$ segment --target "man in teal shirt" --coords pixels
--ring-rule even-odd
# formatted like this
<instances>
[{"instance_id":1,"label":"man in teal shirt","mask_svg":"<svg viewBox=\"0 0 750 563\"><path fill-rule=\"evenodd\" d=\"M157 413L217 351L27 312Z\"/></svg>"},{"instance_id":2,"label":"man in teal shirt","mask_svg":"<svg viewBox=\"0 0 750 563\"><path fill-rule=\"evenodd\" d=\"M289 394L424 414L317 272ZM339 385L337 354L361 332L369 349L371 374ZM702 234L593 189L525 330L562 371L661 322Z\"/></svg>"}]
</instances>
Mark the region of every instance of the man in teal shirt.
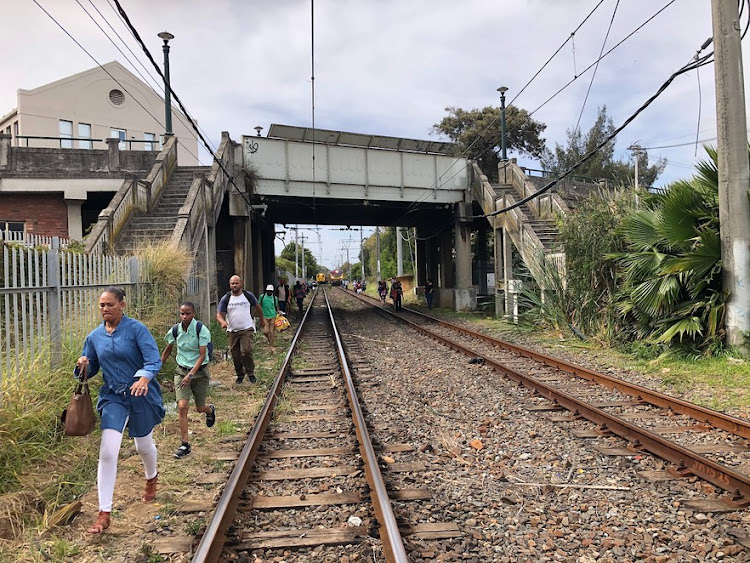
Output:
<instances>
[{"instance_id":1,"label":"man in teal shirt","mask_svg":"<svg viewBox=\"0 0 750 563\"><path fill-rule=\"evenodd\" d=\"M177 402L182 443L173 456L179 459L183 458L191 453L188 432L188 413L190 396L194 397L197 412L206 413L206 424L209 428L215 424L215 408L213 404L206 405L210 377L207 367L209 360L207 352L208 344L212 341L209 328L202 324L198 335L198 323L195 319L195 305L190 302L184 302L180 307L181 322L170 329L165 336L167 346L160 357L163 364L170 355L175 342L177 343L177 365L174 378L175 391Z\"/></svg>"}]
</instances>

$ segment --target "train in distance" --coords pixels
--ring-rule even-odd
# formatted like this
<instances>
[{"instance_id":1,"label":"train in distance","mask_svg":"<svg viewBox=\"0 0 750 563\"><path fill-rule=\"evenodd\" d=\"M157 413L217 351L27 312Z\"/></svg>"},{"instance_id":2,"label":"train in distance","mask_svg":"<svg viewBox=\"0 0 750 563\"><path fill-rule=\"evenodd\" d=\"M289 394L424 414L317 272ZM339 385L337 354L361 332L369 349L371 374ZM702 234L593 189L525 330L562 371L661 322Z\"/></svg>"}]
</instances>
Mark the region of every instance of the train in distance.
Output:
<instances>
[{"instance_id":1,"label":"train in distance","mask_svg":"<svg viewBox=\"0 0 750 563\"><path fill-rule=\"evenodd\" d=\"M329 275L329 279L332 286L337 286L341 285L344 275L343 271L336 269L332 269Z\"/></svg>"}]
</instances>

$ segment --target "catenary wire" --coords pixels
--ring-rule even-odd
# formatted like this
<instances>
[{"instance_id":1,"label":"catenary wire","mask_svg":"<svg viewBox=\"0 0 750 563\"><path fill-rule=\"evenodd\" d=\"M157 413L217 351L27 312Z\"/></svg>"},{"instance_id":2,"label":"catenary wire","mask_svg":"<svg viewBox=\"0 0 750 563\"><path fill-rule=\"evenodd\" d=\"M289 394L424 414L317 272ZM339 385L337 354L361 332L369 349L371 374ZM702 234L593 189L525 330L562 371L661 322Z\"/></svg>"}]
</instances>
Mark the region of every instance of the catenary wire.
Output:
<instances>
[{"instance_id":1,"label":"catenary wire","mask_svg":"<svg viewBox=\"0 0 750 563\"><path fill-rule=\"evenodd\" d=\"M486 214L479 215L471 218L478 218L495 216L519 207L527 202L540 196L548 191L553 187L561 180L565 178L591 158L618 135L624 129L643 111L668 88L675 78L693 69L711 63L710 59L713 53L700 58L694 63L689 63L671 75L650 98L646 101L618 127L600 143L580 159L578 162L534 193L505 208Z\"/></svg>"},{"instance_id":2,"label":"catenary wire","mask_svg":"<svg viewBox=\"0 0 750 563\"><path fill-rule=\"evenodd\" d=\"M246 203L251 213L257 214L253 208L251 203L244 191L239 188L234 179L234 176L227 171L222 162L217 158L215 153L208 144L201 132L198 129L194 121L190 116L182 102L174 91L170 84L168 89L180 107L213 159L223 171L227 178L238 193ZM164 79L164 75L140 36L137 30L128 17L119 0L114 1L124 21L133 34L135 38L156 70L159 75Z\"/></svg>"},{"instance_id":3,"label":"catenary wire","mask_svg":"<svg viewBox=\"0 0 750 563\"><path fill-rule=\"evenodd\" d=\"M653 14L646 20L632 31L574 78L567 83L535 109L529 113L529 118L541 109L592 68L601 60L610 54L678 0L670 0L667 4ZM433 193L437 188L438 183L442 181L446 173L458 163L479 140L486 134L490 127L495 124L500 117L496 117L477 136L477 137L456 159L448 168L428 190L425 194L410 204L407 210L404 214L408 213L419 203L423 201ZM459 169L444 181L452 180L464 170ZM508 133L515 131L513 127ZM511 102L517 98L517 95Z\"/></svg>"},{"instance_id":4,"label":"catenary wire","mask_svg":"<svg viewBox=\"0 0 750 563\"><path fill-rule=\"evenodd\" d=\"M599 54L599 58L597 61L582 104L574 131L579 131L580 123L597 73L600 60L608 39L619 6L620 0L617 0L601 47Z\"/></svg>"},{"instance_id":5,"label":"catenary wire","mask_svg":"<svg viewBox=\"0 0 750 563\"><path fill-rule=\"evenodd\" d=\"M160 127L164 126L156 116L155 116L118 80L69 32L59 21L36 0L31 0L73 41L80 48L113 80L150 116L151 116ZM187 146L183 143L180 143L186 151L198 161L197 155L193 154Z\"/></svg>"},{"instance_id":6,"label":"catenary wire","mask_svg":"<svg viewBox=\"0 0 750 563\"><path fill-rule=\"evenodd\" d=\"M88 1L104 21L141 67L151 79L156 86L151 85L122 51L118 48L125 58L144 81L155 92L164 92L164 86L148 69L128 45L127 43L112 25L109 21L96 6L92 0ZM185 121L179 111L173 115L186 127L188 133L198 142L198 137L190 130L190 126ZM110 41L114 43L107 32L102 30L104 34ZM198 126L198 127L205 136L207 133ZM211 142L213 149L216 150L216 146ZM80 4L80 0L76 1ZM93 19L89 13L89 17Z\"/></svg>"}]
</instances>

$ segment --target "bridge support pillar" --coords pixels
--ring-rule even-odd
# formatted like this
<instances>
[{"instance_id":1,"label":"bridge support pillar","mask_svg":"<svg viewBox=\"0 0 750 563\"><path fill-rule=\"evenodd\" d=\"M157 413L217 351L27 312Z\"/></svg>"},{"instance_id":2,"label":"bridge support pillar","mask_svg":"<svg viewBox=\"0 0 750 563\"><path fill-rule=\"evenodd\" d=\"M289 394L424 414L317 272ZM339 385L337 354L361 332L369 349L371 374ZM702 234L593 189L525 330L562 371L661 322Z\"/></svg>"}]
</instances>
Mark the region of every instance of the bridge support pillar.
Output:
<instances>
[{"instance_id":1,"label":"bridge support pillar","mask_svg":"<svg viewBox=\"0 0 750 563\"><path fill-rule=\"evenodd\" d=\"M439 234L439 250L438 248L440 276L439 287L437 294L437 305L441 307L453 307L453 291L455 284L453 257L453 236L451 228L447 228Z\"/></svg>"},{"instance_id":2,"label":"bridge support pillar","mask_svg":"<svg viewBox=\"0 0 750 563\"><path fill-rule=\"evenodd\" d=\"M424 241L425 243L426 271L426 278L433 282L436 288L439 281L439 256L438 239L434 236L430 236L430 238Z\"/></svg>"},{"instance_id":3,"label":"bridge support pillar","mask_svg":"<svg viewBox=\"0 0 750 563\"><path fill-rule=\"evenodd\" d=\"M234 273L241 276L245 288L249 287L252 276L252 259L253 255L252 248L252 223L248 217L238 216L232 217L233 235L233 259Z\"/></svg>"},{"instance_id":4,"label":"bridge support pillar","mask_svg":"<svg viewBox=\"0 0 750 563\"><path fill-rule=\"evenodd\" d=\"M427 269L428 261L426 241L424 239L424 233L422 229L415 229L416 239L416 253L415 262L416 279L414 280L415 286L415 291L419 288L423 288L427 277Z\"/></svg>"},{"instance_id":5,"label":"bridge support pillar","mask_svg":"<svg viewBox=\"0 0 750 563\"><path fill-rule=\"evenodd\" d=\"M265 286L263 286L263 246L262 235L263 237L262 227L259 222L253 220L252 237L252 274L251 279L252 285L248 286L257 296L261 293Z\"/></svg>"},{"instance_id":6,"label":"bridge support pillar","mask_svg":"<svg viewBox=\"0 0 750 563\"><path fill-rule=\"evenodd\" d=\"M458 204L458 216L456 220L454 231L454 240L456 275L456 287L454 293L454 311L476 310L476 291L473 287L472 282L471 232L471 223L469 218L471 213L471 204Z\"/></svg>"},{"instance_id":7,"label":"bridge support pillar","mask_svg":"<svg viewBox=\"0 0 750 563\"><path fill-rule=\"evenodd\" d=\"M510 307L508 290L508 280L513 279L512 264L512 245L510 237L507 233L505 228L498 228L494 230L495 240L495 282L496 286L495 313L497 317L502 317L508 314Z\"/></svg>"}]
</instances>

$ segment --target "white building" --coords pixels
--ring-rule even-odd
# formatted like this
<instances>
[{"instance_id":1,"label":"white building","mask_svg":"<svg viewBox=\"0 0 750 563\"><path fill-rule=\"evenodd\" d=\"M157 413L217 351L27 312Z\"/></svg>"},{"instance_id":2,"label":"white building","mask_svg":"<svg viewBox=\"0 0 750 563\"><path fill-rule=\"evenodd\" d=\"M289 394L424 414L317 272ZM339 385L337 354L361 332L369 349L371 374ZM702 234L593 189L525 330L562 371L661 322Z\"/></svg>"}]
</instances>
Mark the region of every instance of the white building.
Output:
<instances>
[{"instance_id":1,"label":"white building","mask_svg":"<svg viewBox=\"0 0 750 563\"><path fill-rule=\"evenodd\" d=\"M97 149L106 149L105 138L119 138L123 141L120 145L121 150L159 150L164 129L164 100L147 85L118 62L114 61L30 90L18 89L17 94L17 107L0 118L0 132L12 135L15 146ZM178 160L181 166L198 165L198 140L187 120L181 112L173 110L173 132L178 140ZM52 139L41 139L32 137L49 137Z\"/></svg>"}]
</instances>

